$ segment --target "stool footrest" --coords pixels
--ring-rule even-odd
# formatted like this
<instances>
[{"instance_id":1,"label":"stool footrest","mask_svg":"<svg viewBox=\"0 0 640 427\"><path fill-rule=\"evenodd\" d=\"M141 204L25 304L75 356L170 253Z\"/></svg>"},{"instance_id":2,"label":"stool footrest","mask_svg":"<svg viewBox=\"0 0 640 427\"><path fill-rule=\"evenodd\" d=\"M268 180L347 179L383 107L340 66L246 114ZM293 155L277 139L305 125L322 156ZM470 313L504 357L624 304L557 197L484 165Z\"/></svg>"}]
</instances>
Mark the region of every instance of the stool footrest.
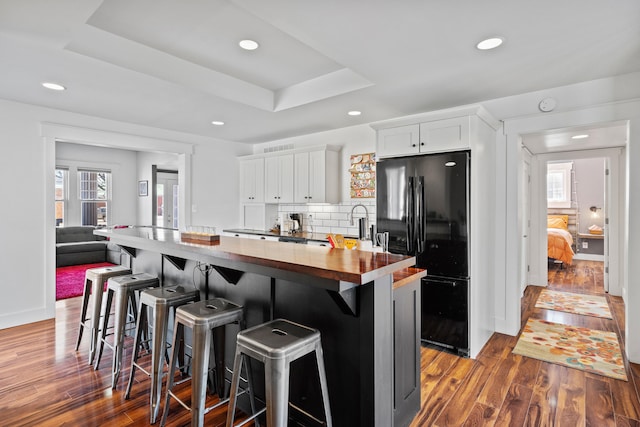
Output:
<instances>
[{"instance_id":1,"label":"stool footrest","mask_svg":"<svg viewBox=\"0 0 640 427\"><path fill-rule=\"evenodd\" d=\"M327 425L324 421L317 418L311 414L301 408L290 402L289 403L289 407L293 408L293 409L302 414L308 418L312 420L319 425Z\"/></svg>"},{"instance_id":2,"label":"stool footrest","mask_svg":"<svg viewBox=\"0 0 640 427\"><path fill-rule=\"evenodd\" d=\"M266 407L261 409L254 414L252 415L248 418L244 420L240 423L233 426L234 427L241 427L248 423L252 421L265 412L266 412Z\"/></svg>"}]
</instances>

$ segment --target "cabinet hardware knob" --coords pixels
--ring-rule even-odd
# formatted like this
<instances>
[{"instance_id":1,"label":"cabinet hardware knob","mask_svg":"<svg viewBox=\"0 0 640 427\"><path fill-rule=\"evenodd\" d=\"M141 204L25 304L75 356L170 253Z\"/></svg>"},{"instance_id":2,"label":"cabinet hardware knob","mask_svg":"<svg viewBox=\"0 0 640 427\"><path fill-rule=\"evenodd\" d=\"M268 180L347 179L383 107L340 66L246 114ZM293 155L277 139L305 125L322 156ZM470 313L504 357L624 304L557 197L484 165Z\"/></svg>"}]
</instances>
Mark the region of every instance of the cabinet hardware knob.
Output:
<instances>
[{"instance_id":1,"label":"cabinet hardware knob","mask_svg":"<svg viewBox=\"0 0 640 427\"><path fill-rule=\"evenodd\" d=\"M416 144L412 144L412 147L416 147Z\"/></svg>"},{"instance_id":2,"label":"cabinet hardware knob","mask_svg":"<svg viewBox=\"0 0 640 427\"><path fill-rule=\"evenodd\" d=\"M424 146L426 144L423 142L421 142L421 146Z\"/></svg>"}]
</instances>

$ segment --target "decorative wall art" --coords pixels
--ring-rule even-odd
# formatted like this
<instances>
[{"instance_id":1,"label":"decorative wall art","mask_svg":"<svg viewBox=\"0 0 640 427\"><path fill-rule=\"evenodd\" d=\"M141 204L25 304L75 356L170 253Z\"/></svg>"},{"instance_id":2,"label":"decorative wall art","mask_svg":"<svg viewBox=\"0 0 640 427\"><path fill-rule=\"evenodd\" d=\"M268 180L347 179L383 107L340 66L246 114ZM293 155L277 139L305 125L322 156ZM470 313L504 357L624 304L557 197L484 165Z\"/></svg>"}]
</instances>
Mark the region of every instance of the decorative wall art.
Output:
<instances>
[{"instance_id":1,"label":"decorative wall art","mask_svg":"<svg viewBox=\"0 0 640 427\"><path fill-rule=\"evenodd\" d=\"M138 181L138 192L139 196L148 196L148 181L146 180L142 181Z\"/></svg>"},{"instance_id":2,"label":"decorative wall art","mask_svg":"<svg viewBox=\"0 0 640 427\"><path fill-rule=\"evenodd\" d=\"M351 188L350 192L351 198L375 198L376 176L376 172L375 153L366 153L362 154L351 155L350 160Z\"/></svg>"}]
</instances>

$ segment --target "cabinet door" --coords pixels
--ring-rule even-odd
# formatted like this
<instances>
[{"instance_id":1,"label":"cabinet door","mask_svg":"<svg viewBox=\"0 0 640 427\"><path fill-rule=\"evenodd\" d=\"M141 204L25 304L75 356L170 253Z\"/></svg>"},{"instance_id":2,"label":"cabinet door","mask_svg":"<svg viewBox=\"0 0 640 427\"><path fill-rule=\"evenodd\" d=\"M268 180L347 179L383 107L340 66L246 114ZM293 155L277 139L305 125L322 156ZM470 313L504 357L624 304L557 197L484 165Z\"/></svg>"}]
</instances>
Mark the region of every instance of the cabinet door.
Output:
<instances>
[{"instance_id":1,"label":"cabinet door","mask_svg":"<svg viewBox=\"0 0 640 427\"><path fill-rule=\"evenodd\" d=\"M279 157L270 157L265 159L265 203L278 203L280 195L280 174Z\"/></svg>"},{"instance_id":2,"label":"cabinet door","mask_svg":"<svg viewBox=\"0 0 640 427\"><path fill-rule=\"evenodd\" d=\"M419 153L419 147L420 137L419 139L420 126L416 124L386 129L379 130L377 134L377 157L385 157L405 155L415 154Z\"/></svg>"},{"instance_id":3,"label":"cabinet door","mask_svg":"<svg viewBox=\"0 0 640 427\"><path fill-rule=\"evenodd\" d=\"M393 290L393 316L394 350L394 392L393 396L394 426L408 426L420 409L420 310L421 290L420 279Z\"/></svg>"},{"instance_id":4,"label":"cabinet door","mask_svg":"<svg viewBox=\"0 0 640 427\"><path fill-rule=\"evenodd\" d=\"M308 201L314 203L322 203L326 201L325 194L326 196L326 162L325 151L309 152L309 190Z\"/></svg>"},{"instance_id":5,"label":"cabinet door","mask_svg":"<svg viewBox=\"0 0 640 427\"><path fill-rule=\"evenodd\" d=\"M294 156L294 203L305 203L309 202L309 153L296 153Z\"/></svg>"},{"instance_id":6,"label":"cabinet door","mask_svg":"<svg viewBox=\"0 0 640 427\"><path fill-rule=\"evenodd\" d=\"M294 203L294 158L293 154L288 154L290 155L279 156L279 203Z\"/></svg>"},{"instance_id":7,"label":"cabinet door","mask_svg":"<svg viewBox=\"0 0 640 427\"><path fill-rule=\"evenodd\" d=\"M469 120L469 116L464 117L460 117L423 123L420 126L420 152L426 153L431 152L453 151L470 148Z\"/></svg>"},{"instance_id":8,"label":"cabinet door","mask_svg":"<svg viewBox=\"0 0 640 427\"><path fill-rule=\"evenodd\" d=\"M252 159L250 160L244 160L240 162L240 184L241 202L247 202L264 203L264 159Z\"/></svg>"},{"instance_id":9,"label":"cabinet door","mask_svg":"<svg viewBox=\"0 0 640 427\"><path fill-rule=\"evenodd\" d=\"M240 161L240 196L241 202L251 202L254 194L255 194L255 168L251 160L245 161Z\"/></svg>"},{"instance_id":10,"label":"cabinet door","mask_svg":"<svg viewBox=\"0 0 640 427\"><path fill-rule=\"evenodd\" d=\"M292 203L294 190L294 162L293 155L283 155L285 156L269 157L265 158L265 203Z\"/></svg>"}]
</instances>

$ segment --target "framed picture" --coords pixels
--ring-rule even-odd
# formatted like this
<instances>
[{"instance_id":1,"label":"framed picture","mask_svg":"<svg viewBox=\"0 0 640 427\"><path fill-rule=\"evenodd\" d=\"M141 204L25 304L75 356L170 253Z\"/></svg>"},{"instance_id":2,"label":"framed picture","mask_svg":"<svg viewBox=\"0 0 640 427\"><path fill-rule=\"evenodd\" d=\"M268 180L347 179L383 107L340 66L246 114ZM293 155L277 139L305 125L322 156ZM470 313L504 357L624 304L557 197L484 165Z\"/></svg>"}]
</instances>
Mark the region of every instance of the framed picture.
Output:
<instances>
[{"instance_id":1,"label":"framed picture","mask_svg":"<svg viewBox=\"0 0 640 427\"><path fill-rule=\"evenodd\" d=\"M146 180L142 181L139 181L138 184L138 190L139 196L148 196L148 181Z\"/></svg>"}]
</instances>

